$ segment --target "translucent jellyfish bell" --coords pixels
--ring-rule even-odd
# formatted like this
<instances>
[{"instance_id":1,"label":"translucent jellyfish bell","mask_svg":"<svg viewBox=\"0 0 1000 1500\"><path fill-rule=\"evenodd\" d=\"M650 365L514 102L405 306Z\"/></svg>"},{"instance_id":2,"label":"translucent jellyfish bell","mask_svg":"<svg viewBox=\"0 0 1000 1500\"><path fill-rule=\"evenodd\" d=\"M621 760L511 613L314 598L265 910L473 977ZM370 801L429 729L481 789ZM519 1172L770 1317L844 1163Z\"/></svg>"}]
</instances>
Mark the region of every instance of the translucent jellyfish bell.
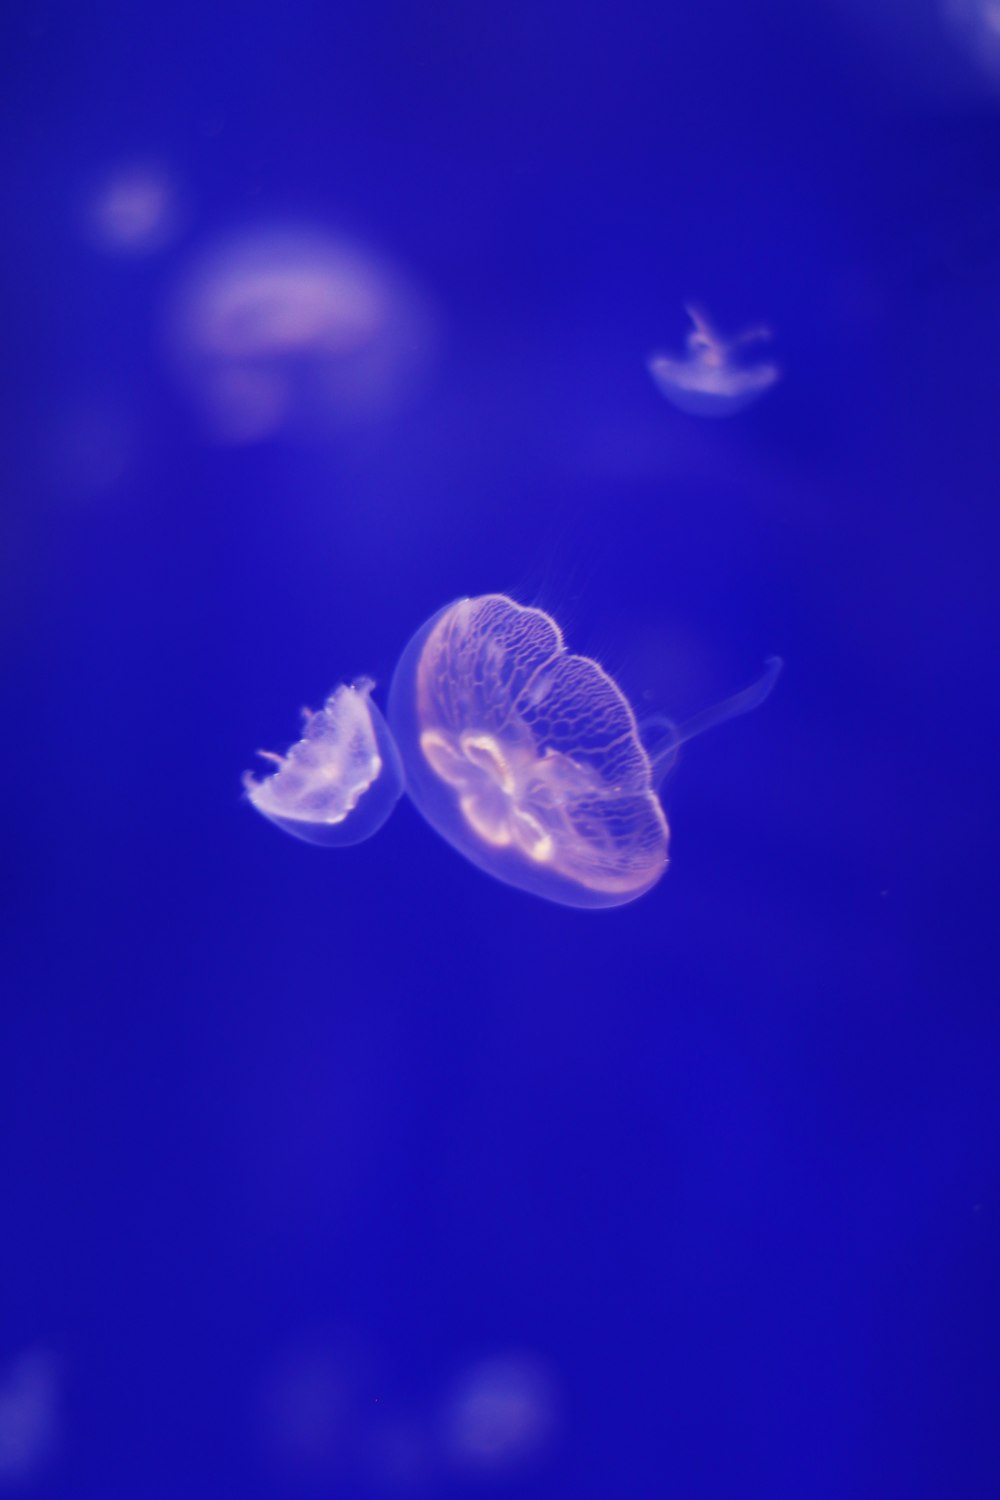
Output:
<instances>
[{"instance_id":1,"label":"translucent jellyfish bell","mask_svg":"<svg viewBox=\"0 0 1000 1500\"><path fill-rule=\"evenodd\" d=\"M501 594L456 601L429 620L408 645L393 676L388 714L406 769L409 792L426 821L474 864L507 883L567 906L611 907L637 898L658 881L667 865L668 827L652 785L652 769L629 704L615 683L596 662L567 652L558 624L540 609L523 607Z\"/></svg>"},{"instance_id":2,"label":"translucent jellyfish bell","mask_svg":"<svg viewBox=\"0 0 1000 1500\"><path fill-rule=\"evenodd\" d=\"M655 885L667 868L669 830L656 790L683 740L762 701L778 668L760 691L752 689L680 729L663 719L654 725L658 745L650 756L632 709L618 685L594 660L568 653L557 623L540 609L522 606L502 594L455 601L430 619L408 644L394 675L389 698L389 718L406 770L408 791L426 820L463 855L501 881L561 904L577 907L611 907L632 901Z\"/></svg>"},{"instance_id":3,"label":"translucent jellyfish bell","mask_svg":"<svg viewBox=\"0 0 1000 1500\"><path fill-rule=\"evenodd\" d=\"M683 358L657 353L649 357L647 366L658 389L676 408L689 414L707 416L729 416L750 405L781 378L778 366L772 362L747 363L744 351L748 346L770 340L773 334L764 326L752 327L728 342L721 339L701 312L690 306L685 309L694 326L687 337L688 353Z\"/></svg>"},{"instance_id":4,"label":"translucent jellyfish bell","mask_svg":"<svg viewBox=\"0 0 1000 1500\"><path fill-rule=\"evenodd\" d=\"M249 800L260 813L283 830L304 841L327 846L349 846L371 837L387 820L405 787L403 769L392 735L371 696L374 683L363 678L354 684L337 687L319 712L304 711L304 736L283 756L268 752L258 752L279 767L274 774L258 780L246 772L244 784Z\"/></svg>"}]
</instances>

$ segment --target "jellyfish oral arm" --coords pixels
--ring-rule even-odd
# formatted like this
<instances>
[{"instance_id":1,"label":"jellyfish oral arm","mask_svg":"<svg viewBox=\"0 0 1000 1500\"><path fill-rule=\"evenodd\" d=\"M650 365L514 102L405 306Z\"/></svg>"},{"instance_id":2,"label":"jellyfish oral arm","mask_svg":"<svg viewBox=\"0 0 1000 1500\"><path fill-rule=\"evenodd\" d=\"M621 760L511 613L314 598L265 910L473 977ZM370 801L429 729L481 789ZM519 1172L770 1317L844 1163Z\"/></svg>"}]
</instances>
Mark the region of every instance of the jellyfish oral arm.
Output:
<instances>
[{"instance_id":1,"label":"jellyfish oral arm","mask_svg":"<svg viewBox=\"0 0 1000 1500\"><path fill-rule=\"evenodd\" d=\"M684 309L693 326L687 337L688 347L693 350L698 350L705 354L712 350L721 354L722 342L713 331L704 313L693 305L687 304Z\"/></svg>"}]
</instances>

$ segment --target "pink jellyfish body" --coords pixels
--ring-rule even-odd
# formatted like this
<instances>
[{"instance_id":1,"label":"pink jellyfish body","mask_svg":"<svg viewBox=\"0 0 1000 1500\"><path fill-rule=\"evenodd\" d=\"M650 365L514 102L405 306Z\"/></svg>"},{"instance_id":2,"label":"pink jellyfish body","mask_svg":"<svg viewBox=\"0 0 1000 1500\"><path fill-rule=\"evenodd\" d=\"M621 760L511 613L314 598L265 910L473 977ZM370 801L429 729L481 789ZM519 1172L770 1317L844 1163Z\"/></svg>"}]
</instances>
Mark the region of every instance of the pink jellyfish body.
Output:
<instances>
[{"instance_id":1,"label":"pink jellyfish body","mask_svg":"<svg viewBox=\"0 0 1000 1500\"><path fill-rule=\"evenodd\" d=\"M246 772L244 783L247 797L256 810L282 830L306 842L329 846L350 846L373 836L389 817L404 789L404 776L395 743L377 706L370 700L374 682L363 678L354 684L338 686L318 712L304 711L304 734L284 756L269 752L258 752L279 769L261 780Z\"/></svg>"},{"instance_id":2,"label":"pink jellyfish body","mask_svg":"<svg viewBox=\"0 0 1000 1500\"><path fill-rule=\"evenodd\" d=\"M519 605L501 594L453 602L430 620L409 643L396 670L390 692L389 717L406 769L408 791L428 823L474 864L507 883L562 904L579 907L614 907L639 897L659 880L667 866L669 828L654 788L653 765L642 743L633 711L616 683L595 661L568 653L559 626L544 611Z\"/></svg>"}]
</instances>

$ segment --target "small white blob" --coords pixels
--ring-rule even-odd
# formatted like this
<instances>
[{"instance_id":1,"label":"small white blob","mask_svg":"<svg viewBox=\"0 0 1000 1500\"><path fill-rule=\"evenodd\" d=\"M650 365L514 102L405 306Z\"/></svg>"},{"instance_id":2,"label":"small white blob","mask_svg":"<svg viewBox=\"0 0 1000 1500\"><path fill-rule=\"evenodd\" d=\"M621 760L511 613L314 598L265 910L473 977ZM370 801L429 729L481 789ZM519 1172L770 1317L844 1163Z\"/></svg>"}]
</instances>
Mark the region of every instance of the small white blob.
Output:
<instances>
[{"instance_id":1,"label":"small white blob","mask_svg":"<svg viewBox=\"0 0 1000 1500\"><path fill-rule=\"evenodd\" d=\"M90 187L85 196L83 207L84 230L95 246L106 251L126 256L138 256L153 253L165 247L180 232L184 217L180 193L174 179L164 166L154 162L133 162L116 166Z\"/></svg>"},{"instance_id":2,"label":"small white blob","mask_svg":"<svg viewBox=\"0 0 1000 1500\"><path fill-rule=\"evenodd\" d=\"M404 789L403 766L387 724L371 697L374 682L362 678L353 685L339 685L318 712L304 711L304 735L284 756L269 752L258 752L279 767L274 774L258 780L248 771L243 779L247 797L258 812L285 831L307 842L327 846L349 846L373 836L388 818Z\"/></svg>"},{"instance_id":3,"label":"small white blob","mask_svg":"<svg viewBox=\"0 0 1000 1500\"><path fill-rule=\"evenodd\" d=\"M202 413L210 436L218 442L240 444L262 441L281 434L320 440L351 426L382 417L412 396L432 343L432 323L422 299L401 275L367 250L326 234L275 228L261 228L216 244L182 278L167 309L165 335L170 361Z\"/></svg>"},{"instance_id":4,"label":"small white blob","mask_svg":"<svg viewBox=\"0 0 1000 1500\"><path fill-rule=\"evenodd\" d=\"M455 1385L443 1413L443 1435L445 1449L452 1466L472 1476L503 1475L541 1457L550 1445L558 1425L558 1396L550 1372L537 1358L520 1355L507 1355L481 1361L465 1370Z\"/></svg>"},{"instance_id":5,"label":"small white blob","mask_svg":"<svg viewBox=\"0 0 1000 1500\"><path fill-rule=\"evenodd\" d=\"M686 311L693 325L687 337L687 355L679 357L657 353L650 356L647 366L658 389L677 409L689 414L715 417L732 415L754 402L780 378L779 366L770 361L748 362L745 351L749 347L772 339L771 331L764 326L752 327L728 342L720 338L700 311L688 305Z\"/></svg>"}]
</instances>

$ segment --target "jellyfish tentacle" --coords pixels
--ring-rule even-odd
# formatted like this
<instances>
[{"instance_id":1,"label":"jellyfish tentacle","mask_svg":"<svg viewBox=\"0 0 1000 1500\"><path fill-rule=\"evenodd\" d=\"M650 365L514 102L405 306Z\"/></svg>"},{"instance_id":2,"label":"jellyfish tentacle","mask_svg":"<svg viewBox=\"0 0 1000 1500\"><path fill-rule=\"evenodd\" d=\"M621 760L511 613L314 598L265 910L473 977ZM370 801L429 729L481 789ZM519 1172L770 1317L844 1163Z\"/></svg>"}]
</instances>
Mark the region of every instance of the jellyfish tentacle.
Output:
<instances>
[{"instance_id":1,"label":"jellyfish tentacle","mask_svg":"<svg viewBox=\"0 0 1000 1500\"><path fill-rule=\"evenodd\" d=\"M682 740L678 722L667 715L657 714L643 718L640 728L641 739L652 769L652 783L658 787L676 762Z\"/></svg>"},{"instance_id":2,"label":"jellyfish tentacle","mask_svg":"<svg viewBox=\"0 0 1000 1500\"><path fill-rule=\"evenodd\" d=\"M681 745L732 719L743 715L759 707L771 693L783 667L783 659L777 655L766 658L763 672L753 683L722 701L678 724L660 715L644 722L644 732L647 724L667 730L666 743L661 747L650 747L645 732L643 736L653 769L654 784L658 785L675 763Z\"/></svg>"}]
</instances>

